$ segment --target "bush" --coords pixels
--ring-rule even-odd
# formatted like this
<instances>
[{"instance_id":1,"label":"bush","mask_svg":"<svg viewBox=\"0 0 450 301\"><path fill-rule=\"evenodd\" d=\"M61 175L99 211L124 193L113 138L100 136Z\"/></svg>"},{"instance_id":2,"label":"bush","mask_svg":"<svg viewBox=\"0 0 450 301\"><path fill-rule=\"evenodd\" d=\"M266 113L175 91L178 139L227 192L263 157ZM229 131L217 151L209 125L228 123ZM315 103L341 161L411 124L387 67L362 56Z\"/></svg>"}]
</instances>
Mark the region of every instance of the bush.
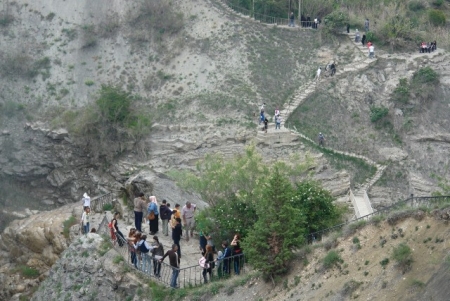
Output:
<instances>
[{"instance_id":1,"label":"bush","mask_svg":"<svg viewBox=\"0 0 450 301\"><path fill-rule=\"evenodd\" d=\"M83 43L82 48L88 48L93 47L97 45L97 39L98 41L96 26L92 24L87 24L89 25L84 25L81 27L82 31L82 35Z\"/></svg>"},{"instance_id":2,"label":"bush","mask_svg":"<svg viewBox=\"0 0 450 301\"><path fill-rule=\"evenodd\" d=\"M428 12L428 18L430 23L434 26L445 26L446 22L446 17L444 13L444 12L441 11L436 9L430 9Z\"/></svg>"},{"instance_id":3,"label":"bush","mask_svg":"<svg viewBox=\"0 0 450 301\"><path fill-rule=\"evenodd\" d=\"M102 209L104 210L102 211L110 211L114 209L114 206L112 204L108 203L106 204L104 204Z\"/></svg>"},{"instance_id":4,"label":"bush","mask_svg":"<svg viewBox=\"0 0 450 301\"><path fill-rule=\"evenodd\" d=\"M413 84L438 84L439 82L439 76L436 71L435 71L430 67L424 67L415 72L412 79Z\"/></svg>"},{"instance_id":5,"label":"bush","mask_svg":"<svg viewBox=\"0 0 450 301\"><path fill-rule=\"evenodd\" d=\"M324 257L323 261L323 265L325 269L329 269L333 267L335 265L342 262L342 260L339 254L334 250L330 251L329 251L327 255Z\"/></svg>"},{"instance_id":6,"label":"bush","mask_svg":"<svg viewBox=\"0 0 450 301\"><path fill-rule=\"evenodd\" d=\"M63 236L67 239L69 238L70 228L75 225L77 224L77 220L75 216L71 216L71 217L63 222Z\"/></svg>"},{"instance_id":7,"label":"bush","mask_svg":"<svg viewBox=\"0 0 450 301\"><path fill-rule=\"evenodd\" d=\"M409 10L416 12L423 10L425 10L425 4L421 1L411 1L408 5Z\"/></svg>"},{"instance_id":8,"label":"bush","mask_svg":"<svg viewBox=\"0 0 450 301\"><path fill-rule=\"evenodd\" d=\"M380 260L380 264L384 269L386 267L389 262L389 259L388 258L384 258L381 262Z\"/></svg>"},{"instance_id":9,"label":"bush","mask_svg":"<svg viewBox=\"0 0 450 301\"><path fill-rule=\"evenodd\" d=\"M408 103L410 95L409 86L406 78L401 78L398 84L394 90L392 95L391 98L393 101L398 102L404 104Z\"/></svg>"},{"instance_id":10,"label":"bush","mask_svg":"<svg viewBox=\"0 0 450 301\"><path fill-rule=\"evenodd\" d=\"M412 255L412 251L410 247L403 243L402 243L395 248L394 247L392 258L396 261L398 265L402 270L404 272L408 271L411 267L412 261L413 263Z\"/></svg>"},{"instance_id":11,"label":"bush","mask_svg":"<svg viewBox=\"0 0 450 301\"><path fill-rule=\"evenodd\" d=\"M342 32L349 21L349 17L347 12L336 10L329 14L324 18L324 29L329 32L332 33L337 34Z\"/></svg>"},{"instance_id":12,"label":"bush","mask_svg":"<svg viewBox=\"0 0 450 301\"><path fill-rule=\"evenodd\" d=\"M372 106L370 109L370 121L374 123L382 119L386 116L388 115L389 109L385 107L381 106L381 107Z\"/></svg>"},{"instance_id":13,"label":"bush","mask_svg":"<svg viewBox=\"0 0 450 301\"><path fill-rule=\"evenodd\" d=\"M137 106L131 106L134 99L132 95L118 87L105 85L102 86L98 93L98 98L94 103L84 108L77 114L71 114L74 119L68 120L70 131L72 131L77 142L85 146L93 158L104 158L106 163L112 158L121 154L128 149L135 148L143 137L150 132L151 119L143 112L139 112Z\"/></svg>"}]
</instances>

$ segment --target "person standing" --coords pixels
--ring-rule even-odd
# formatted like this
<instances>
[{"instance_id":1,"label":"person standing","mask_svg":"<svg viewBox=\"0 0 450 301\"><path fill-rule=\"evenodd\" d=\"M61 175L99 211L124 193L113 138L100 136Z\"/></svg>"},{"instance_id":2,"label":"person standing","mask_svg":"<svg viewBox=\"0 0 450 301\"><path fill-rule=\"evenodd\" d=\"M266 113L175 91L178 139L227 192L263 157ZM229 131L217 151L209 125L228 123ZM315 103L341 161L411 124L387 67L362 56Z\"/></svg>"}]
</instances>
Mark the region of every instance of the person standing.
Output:
<instances>
[{"instance_id":1,"label":"person standing","mask_svg":"<svg viewBox=\"0 0 450 301\"><path fill-rule=\"evenodd\" d=\"M195 214L196 209L196 205L191 203L190 201L187 201L185 206L183 207L182 212L182 217L186 232L186 241L189 241L189 233L192 238L193 236L193 230L195 226L194 214Z\"/></svg>"},{"instance_id":2,"label":"person standing","mask_svg":"<svg viewBox=\"0 0 450 301\"><path fill-rule=\"evenodd\" d=\"M144 197L144 193L141 192L134 200L134 207L135 223L135 227L137 231L142 232L142 227L143 213L146 207L146 203Z\"/></svg>"},{"instance_id":3,"label":"person standing","mask_svg":"<svg viewBox=\"0 0 450 301\"><path fill-rule=\"evenodd\" d=\"M148 206L147 212L149 217L149 225L150 235L155 235L158 231L159 214L157 200L155 196L150 196L149 198L150 202Z\"/></svg>"},{"instance_id":4,"label":"person standing","mask_svg":"<svg viewBox=\"0 0 450 301\"><path fill-rule=\"evenodd\" d=\"M369 47L369 58L374 58L374 46L372 43Z\"/></svg>"},{"instance_id":5,"label":"person standing","mask_svg":"<svg viewBox=\"0 0 450 301\"><path fill-rule=\"evenodd\" d=\"M85 209L83 213L81 218L81 222L83 226L84 234L88 234L90 231L90 209L89 207L85 207Z\"/></svg>"},{"instance_id":6,"label":"person standing","mask_svg":"<svg viewBox=\"0 0 450 301\"><path fill-rule=\"evenodd\" d=\"M163 235L168 236L168 225L172 212L168 206L167 205L167 201L164 199L161 204L159 210L160 215L162 223L162 229Z\"/></svg>"},{"instance_id":7,"label":"person standing","mask_svg":"<svg viewBox=\"0 0 450 301\"><path fill-rule=\"evenodd\" d=\"M365 46L366 36L364 33L361 40L362 45Z\"/></svg>"},{"instance_id":8,"label":"person standing","mask_svg":"<svg viewBox=\"0 0 450 301\"><path fill-rule=\"evenodd\" d=\"M153 239L154 240L153 245L152 243L153 248L151 251L153 259L154 269L154 273L155 277L160 277L161 266L161 262L159 260L163 257L164 253L164 249L157 236L154 236Z\"/></svg>"},{"instance_id":9,"label":"person standing","mask_svg":"<svg viewBox=\"0 0 450 301\"><path fill-rule=\"evenodd\" d=\"M177 245L177 250L179 258L181 258L181 253L180 242L182 235L182 231L181 220L180 218L176 218L176 224L172 231L172 238L175 245Z\"/></svg>"},{"instance_id":10,"label":"person standing","mask_svg":"<svg viewBox=\"0 0 450 301\"><path fill-rule=\"evenodd\" d=\"M206 260L206 264L208 265L208 268L204 268L202 272L202 275L204 279L204 280L205 285L208 281L207 278L207 274L209 274L210 282L212 278L212 270L215 266L213 249L211 245L206 245L205 252L206 253L202 254Z\"/></svg>"},{"instance_id":11,"label":"person standing","mask_svg":"<svg viewBox=\"0 0 450 301\"><path fill-rule=\"evenodd\" d=\"M230 271L230 264L231 250L228 246L228 243L225 239L222 243L222 247L224 250L221 256L218 257L218 260L222 261L223 276L225 276L229 275Z\"/></svg>"},{"instance_id":12,"label":"person standing","mask_svg":"<svg viewBox=\"0 0 450 301\"><path fill-rule=\"evenodd\" d=\"M136 235L136 230L135 228L131 228L128 234L127 240L128 242L128 247L130 254L131 258L131 262L137 269L137 259L136 250L134 246L137 243L135 233Z\"/></svg>"},{"instance_id":13,"label":"person standing","mask_svg":"<svg viewBox=\"0 0 450 301\"><path fill-rule=\"evenodd\" d=\"M346 31L347 29L347 34L351 33L350 32L350 24L347 24Z\"/></svg>"},{"instance_id":14,"label":"person standing","mask_svg":"<svg viewBox=\"0 0 450 301\"><path fill-rule=\"evenodd\" d=\"M295 17L293 12L291 12L289 19L289 27L295 27Z\"/></svg>"},{"instance_id":15,"label":"person standing","mask_svg":"<svg viewBox=\"0 0 450 301\"><path fill-rule=\"evenodd\" d=\"M267 133L269 120L266 118L264 120L264 127L265 133Z\"/></svg>"},{"instance_id":16,"label":"person standing","mask_svg":"<svg viewBox=\"0 0 450 301\"><path fill-rule=\"evenodd\" d=\"M234 269L236 275L239 275L240 273L240 269L242 262L242 250L240 246L240 235L237 233L236 233L231 244L231 245L233 248L232 252Z\"/></svg>"},{"instance_id":17,"label":"person standing","mask_svg":"<svg viewBox=\"0 0 450 301\"><path fill-rule=\"evenodd\" d=\"M369 20L367 17L364 24L365 28L365 32L369 32Z\"/></svg>"},{"instance_id":18,"label":"person standing","mask_svg":"<svg viewBox=\"0 0 450 301\"><path fill-rule=\"evenodd\" d=\"M122 233L119 229L118 221L116 220L120 217L120 213L116 211L111 222L112 224L112 228L114 232L114 234L117 239L119 246L122 247L126 241L123 234Z\"/></svg>"},{"instance_id":19,"label":"person standing","mask_svg":"<svg viewBox=\"0 0 450 301\"><path fill-rule=\"evenodd\" d=\"M174 210L173 208L170 222L170 225L172 229L175 228L176 224L176 218L181 218L181 214L180 205L178 204L176 204Z\"/></svg>"},{"instance_id":20,"label":"person standing","mask_svg":"<svg viewBox=\"0 0 450 301\"><path fill-rule=\"evenodd\" d=\"M279 115L275 117L276 125L276 129L280 129L281 127L281 115L280 117Z\"/></svg>"},{"instance_id":21,"label":"person standing","mask_svg":"<svg viewBox=\"0 0 450 301\"><path fill-rule=\"evenodd\" d=\"M169 257L170 266L172 267L172 271L173 271L171 279L170 286L173 288L177 288L177 280L179 273L180 261L180 257L179 257L177 252L178 246L174 243L171 250L167 251L160 261L161 262L163 262L166 257Z\"/></svg>"},{"instance_id":22,"label":"person standing","mask_svg":"<svg viewBox=\"0 0 450 301\"><path fill-rule=\"evenodd\" d=\"M84 193L83 196L82 200L83 206L83 210L84 210L88 207L90 208L91 199L89 195L86 193Z\"/></svg>"},{"instance_id":23,"label":"person standing","mask_svg":"<svg viewBox=\"0 0 450 301\"><path fill-rule=\"evenodd\" d=\"M265 103L263 103L260 109L260 114L259 123L260 125L262 121L263 123L265 116L264 117L265 108Z\"/></svg>"}]
</instances>

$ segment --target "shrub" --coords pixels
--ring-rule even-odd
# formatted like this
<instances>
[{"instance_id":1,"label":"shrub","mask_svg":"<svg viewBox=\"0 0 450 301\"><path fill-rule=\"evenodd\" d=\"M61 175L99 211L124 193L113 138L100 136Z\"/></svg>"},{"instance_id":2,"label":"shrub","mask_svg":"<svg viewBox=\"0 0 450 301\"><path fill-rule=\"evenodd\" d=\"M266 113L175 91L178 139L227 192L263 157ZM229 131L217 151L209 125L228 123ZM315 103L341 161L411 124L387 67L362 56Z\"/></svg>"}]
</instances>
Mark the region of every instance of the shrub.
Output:
<instances>
[{"instance_id":1,"label":"shrub","mask_svg":"<svg viewBox=\"0 0 450 301\"><path fill-rule=\"evenodd\" d=\"M405 272L409 270L413 261L412 256L412 251L410 247L403 243L402 243L395 248L394 248L392 257L397 263L401 269Z\"/></svg>"},{"instance_id":2,"label":"shrub","mask_svg":"<svg viewBox=\"0 0 450 301\"><path fill-rule=\"evenodd\" d=\"M106 204L104 204L102 209L104 210L102 211L110 211L114 209L114 206L112 204L108 203Z\"/></svg>"},{"instance_id":3,"label":"shrub","mask_svg":"<svg viewBox=\"0 0 450 301\"><path fill-rule=\"evenodd\" d=\"M432 3L435 7L440 7L444 4L444 0L433 0Z\"/></svg>"},{"instance_id":4,"label":"shrub","mask_svg":"<svg viewBox=\"0 0 450 301\"><path fill-rule=\"evenodd\" d=\"M6 27L7 26L12 23L15 19L13 15L4 13L0 13L0 26Z\"/></svg>"},{"instance_id":5,"label":"shrub","mask_svg":"<svg viewBox=\"0 0 450 301\"><path fill-rule=\"evenodd\" d=\"M413 84L438 84L439 82L439 76L436 71L435 71L430 67L423 67L418 70L418 71L414 73L412 80Z\"/></svg>"},{"instance_id":6,"label":"shrub","mask_svg":"<svg viewBox=\"0 0 450 301\"><path fill-rule=\"evenodd\" d=\"M393 101L399 102L404 104L408 103L409 99L409 94L410 94L408 82L406 78L401 78L398 84L394 90L392 95L391 98Z\"/></svg>"},{"instance_id":7,"label":"shrub","mask_svg":"<svg viewBox=\"0 0 450 301\"><path fill-rule=\"evenodd\" d=\"M384 269L386 267L389 262L389 258L387 258L383 259L381 262L380 260L380 264Z\"/></svg>"},{"instance_id":8,"label":"shrub","mask_svg":"<svg viewBox=\"0 0 450 301\"><path fill-rule=\"evenodd\" d=\"M342 260L339 254L334 250L330 251L329 251L323 260L323 266L325 269L329 269L333 267L335 265L341 262L342 262Z\"/></svg>"},{"instance_id":9,"label":"shrub","mask_svg":"<svg viewBox=\"0 0 450 301\"><path fill-rule=\"evenodd\" d=\"M90 86L94 85L96 83L92 80L88 79L89 80L85 80L85 85Z\"/></svg>"},{"instance_id":10,"label":"shrub","mask_svg":"<svg viewBox=\"0 0 450 301\"><path fill-rule=\"evenodd\" d=\"M336 10L329 14L324 18L324 29L329 32L335 34L341 33L342 32L349 21L349 17L347 12Z\"/></svg>"},{"instance_id":11,"label":"shrub","mask_svg":"<svg viewBox=\"0 0 450 301\"><path fill-rule=\"evenodd\" d=\"M345 296L351 295L352 293L358 289L358 288L362 283L363 282L358 282L354 280L350 280L344 284L344 286L342 290L342 294Z\"/></svg>"},{"instance_id":12,"label":"shrub","mask_svg":"<svg viewBox=\"0 0 450 301\"><path fill-rule=\"evenodd\" d=\"M114 264L118 264L122 262L124 262L124 257L122 255L118 255L113 258L113 262Z\"/></svg>"},{"instance_id":13,"label":"shrub","mask_svg":"<svg viewBox=\"0 0 450 301\"><path fill-rule=\"evenodd\" d=\"M68 219L63 222L63 236L67 239L69 238L70 228L75 225L77 224L77 220L75 216L71 215Z\"/></svg>"},{"instance_id":14,"label":"shrub","mask_svg":"<svg viewBox=\"0 0 450 301\"><path fill-rule=\"evenodd\" d=\"M92 24L88 24L90 25L84 25L81 27L82 31L82 35L83 43L82 48L88 48L93 47L97 45L97 39L98 41L96 26Z\"/></svg>"},{"instance_id":15,"label":"shrub","mask_svg":"<svg viewBox=\"0 0 450 301\"><path fill-rule=\"evenodd\" d=\"M423 10L425 10L425 4L421 1L411 1L408 5L409 10L416 12Z\"/></svg>"},{"instance_id":16,"label":"shrub","mask_svg":"<svg viewBox=\"0 0 450 301\"><path fill-rule=\"evenodd\" d=\"M370 121L374 123L382 119L386 116L388 115L389 109L385 107L381 106L380 107L372 106L370 109Z\"/></svg>"},{"instance_id":17,"label":"shrub","mask_svg":"<svg viewBox=\"0 0 450 301\"><path fill-rule=\"evenodd\" d=\"M430 9L428 12L428 18L430 23L434 26L445 26L446 22L446 18L444 12L441 11L436 9Z\"/></svg>"}]
</instances>

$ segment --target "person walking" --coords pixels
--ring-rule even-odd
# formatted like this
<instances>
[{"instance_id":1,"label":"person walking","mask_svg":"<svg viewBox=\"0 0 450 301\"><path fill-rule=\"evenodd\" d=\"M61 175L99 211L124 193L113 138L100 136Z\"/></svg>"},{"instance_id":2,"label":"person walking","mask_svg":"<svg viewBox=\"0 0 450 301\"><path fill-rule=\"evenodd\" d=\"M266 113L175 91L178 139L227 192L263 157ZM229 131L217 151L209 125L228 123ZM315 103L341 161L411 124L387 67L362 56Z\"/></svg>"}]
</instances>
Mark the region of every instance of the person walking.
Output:
<instances>
[{"instance_id":1,"label":"person walking","mask_svg":"<svg viewBox=\"0 0 450 301\"><path fill-rule=\"evenodd\" d=\"M289 27L295 27L295 16L293 12L291 12L289 19Z\"/></svg>"},{"instance_id":2,"label":"person walking","mask_svg":"<svg viewBox=\"0 0 450 301\"><path fill-rule=\"evenodd\" d=\"M315 80L318 81L320 80L321 72L322 71L320 65L319 68L317 70Z\"/></svg>"},{"instance_id":3,"label":"person walking","mask_svg":"<svg viewBox=\"0 0 450 301\"><path fill-rule=\"evenodd\" d=\"M369 20L367 17L364 24L365 28L365 32L369 32Z\"/></svg>"},{"instance_id":4,"label":"person walking","mask_svg":"<svg viewBox=\"0 0 450 301\"><path fill-rule=\"evenodd\" d=\"M168 236L168 225L172 212L168 206L167 205L167 201L164 199L161 204L159 209L159 213L161 218L162 224L162 229L163 235Z\"/></svg>"},{"instance_id":5,"label":"person walking","mask_svg":"<svg viewBox=\"0 0 450 301\"><path fill-rule=\"evenodd\" d=\"M157 200L155 196L150 196L149 198L150 202L147 210L149 221L149 225L150 235L154 235L158 232L159 214Z\"/></svg>"},{"instance_id":6,"label":"person walking","mask_svg":"<svg viewBox=\"0 0 450 301\"><path fill-rule=\"evenodd\" d=\"M264 120L264 127L265 133L267 133L269 120L266 118Z\"/></svg>"},{"instance_id":7,"label":"person walking","mask_svg":"<svg viewBox=\"0 0 450 301\"><path fill-rule=\"evenodd\" d=\"M192 238L193 236L193 230L195 226L194 214L195 214L196 209L196 205L191 203L190 201L187 201L185 206L183 207L181 215L182 215L183 221L185 227L186 233L186 241L189 241L189 234Z\"/></svg>"},{"instance_id":8,"label":"person walking","mask_svg":"<svg viewBox=\"0 0 450 301\"><path fill-rule=\"evenodd\" d=\"M87 235L90 231L90 209L89 207L85 207L85 209L82 215L81 219L81 223L83 227L84 234L86 234Z\"/></svg>"},{"instance_id":9,"label":"person walking","mask_svg":"<svg viewBox=\"0 0 450 301\"><path fill-rule=\"evenodd\" d=\"M366 36L364 33L361 40L362 45L365 46Z\"/></svg>"},{"instance_id":10,"label":"person walking","mask_svg":"<svg viewBox=\"0 0 450 301\"><path fill-rule=\"evenodd\" d=\"M176 218L176 224L172 231L172 238L175 245L176 243L177 247L178 256L181 258L181 253L180 242L182 235L182 229L181 222L181 218Z\"/></svg>"},{"instance_id":11,"label":"person walking","mask_svg":"<svg viewBox=\"0 0 450 301\"><path fill-rule=\"evenodd\" d=\"M179 273L180 261L180 257L179 257L177 252L178 246L174 243L171 250L167 251L165 255L160 259L160 262L163 262L166 257L169 257L170 266L172 267L172 275L170 283L171 288L177 288L177 280Z\"/></svg>"},{"instance_id":12,"label":"person walking","mask_svg":"<svg viewBox=\"0 0 450 301\"><path fill-rule=\"evenodd\" d=\"M141 192L134 200L134 207L135 223L135 227L137 231L142 232L142 228L143 212L145 211L146 205L145 199L144 197L144 193Z\"/></svg>"},{"instance_id":13,"label":"person walking","mask_svg":"<svg viewBox=\"0 0 450 301\"><path fill-rule=\"evenodd\" d=\"M320 132L318 137L319 145L320 146L324 146L325 139L323 134Z\"/></svg>"}]
</instances>

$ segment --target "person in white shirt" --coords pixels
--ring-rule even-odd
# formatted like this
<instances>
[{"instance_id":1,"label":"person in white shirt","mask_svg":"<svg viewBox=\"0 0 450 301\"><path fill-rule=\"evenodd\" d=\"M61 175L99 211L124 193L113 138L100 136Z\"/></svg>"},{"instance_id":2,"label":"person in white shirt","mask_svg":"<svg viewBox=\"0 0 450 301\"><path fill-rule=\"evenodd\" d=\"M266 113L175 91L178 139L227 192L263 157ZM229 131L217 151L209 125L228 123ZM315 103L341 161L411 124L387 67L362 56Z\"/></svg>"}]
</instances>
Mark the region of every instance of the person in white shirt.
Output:
<instances>
[{"instance_id":1,"label":"person in white shirt","mask_svg":"<svg viewBox=\"0 0 450 301\"><path fill-rule=\"evenodd\" d=\"M317 71L315 80L318 81L320 80L321 71L321 67L319 67Z\"/></svg>"},{"instance_id":2,"label":"person in white shirt","mask_svg":"<svg viewBox=\"0 0 450 301\"><path fill-rule=\"evenodd\" d=\"M85 209L82 215L81 219L81 223L83 227L84 233L84 234L88 234L90 231L90 209L89 207L85 207Z\"/></svg>"},{"instance_id":3,"label":"person in white shirt","mask_svg":"<svg viewBox=\"0 0 450 301\"><path fill-rule=\"evenodd\" d=\"M90 208L91 199L87 193L84 193L83 196L82 200L83 204L83 210L84 210L89 207Z\"/></svg>"},{"instance_id":4,"label":"person in white shirt","mask_svg":"<svg viewBox=\"0 0 450 301\"><path fill-rule=\"evenodd\" d=\"M189 233L190 231L190 236L193 237L193 230L195 226L194 213L195 215L196 206L195 204L191 204L191 202L187 201L185 206L182 209L182 217L186 232L186 241L189 241Z\"/></svg>"},{"instance_id":5,"label":"person in white shirt","mask_svg":"<svg viewBox=\"0 0 450 301\"><path fill-rule=\"evenodd\" d=\"M372 44L369 48L369 58L374 58L374 45Z\"/></svg>"}]
</instances>

